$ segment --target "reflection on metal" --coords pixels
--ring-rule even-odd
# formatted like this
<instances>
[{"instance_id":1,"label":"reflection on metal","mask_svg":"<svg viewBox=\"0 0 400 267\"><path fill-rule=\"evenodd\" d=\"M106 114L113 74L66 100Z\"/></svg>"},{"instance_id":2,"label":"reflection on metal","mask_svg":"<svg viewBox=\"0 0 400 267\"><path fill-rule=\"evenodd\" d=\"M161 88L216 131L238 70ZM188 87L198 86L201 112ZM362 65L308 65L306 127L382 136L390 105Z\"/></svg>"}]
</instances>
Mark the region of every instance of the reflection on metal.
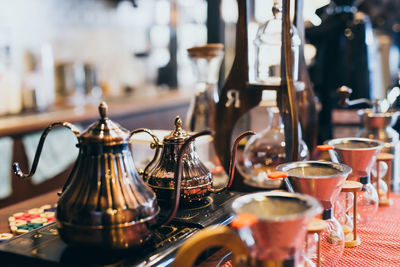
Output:
<instances>
[{"instance_id":1,"label":"reflection on metal","mask_svg":"<svg viewBox=\"0 0 400 267\"><path fill-rule=\"evenodd\" d=\"M212 132L207 130L191 135L182 129L182 122L179 116L175 119L175 128L169 135L164 138L163 142L157 145L162 147L161 156L153 169L149 173L147 180L148 185L155 191L158 200L163 202L170 203L173 198L173 193L176 188L174 181L178 178L173 175L182 174L182 181L180 193L182 204L204 200L211 193L216 193L221 192L227 189L231 186L233 180L234 168L236 160L236 150L239 143L244 137L255 134L252 132L245 132L238 137L235 142L232 151L232 158L230 161L231 169L228 182L223 187L219 188L213 187L212 177L210 172L201 161L196 151L194 141L198 137L212 134Z\"/></svg>"},{"instance_id":2,"label":"reflection on metal","mask_svg":"<svg viewBox=\"0 0 400 267\"><path fill-rule=\"evenodd\" d=\"M324 209L331 209L338 197L342 187L347 177L351 173L351 168L343 164L330 162L316 161L305 161L301 162L295 162L278 165L277 170L287 172L289 180L295 192L310 195L314 197L320 201Z\"/></svg>"},{"instance_id":3,"label":"reflection on metal","mask_svg":"<svg viewBox=\"0 0 400 267\"><path fill-rule=\"evenodd\" d=\"M104 102L99 105L100 119L94 123L84 132L80 133L75 126L67 122L50 124L42 134L31 171L28 175L22 173L16 162L13 169L18 177L23 178L32 176L36 169L44 141L51 128L63 126L71 129L78 138L79 155L64 187L60 198L58 202L56 215L58 231L61 237L66 243L114 249L124 249L137 246L142 246L144 242L150 238L152 229L170 221L175 216L179 203L179 197L174 198L174 203L166 216L156 221L160 210L154 193L143 181L136 170L129 147L129 140L132 133L111 121L107 116L107 106ZM181 185L181 175L175 175L176 184ZM179 185L174 192L175 196L179 194Z\"/></svg>"},{"instance_id":4,"label":"reflection on metal","mask_svg":"<svg viewBox=\"0 0 400 267\"><path fill-rule=\"evenodd\" d=\"M369 176L372 166L376 160L377 156L384 145L384 143L380 141L366 138L355 138L351 137L349 138L341 138L329 140L324 143L330 145L331 145L335 148L329 151L332 159L345 164L352 168L352 173L349 175L349 179L358 181L359 178Z\"/></svg>"}]
</instances>

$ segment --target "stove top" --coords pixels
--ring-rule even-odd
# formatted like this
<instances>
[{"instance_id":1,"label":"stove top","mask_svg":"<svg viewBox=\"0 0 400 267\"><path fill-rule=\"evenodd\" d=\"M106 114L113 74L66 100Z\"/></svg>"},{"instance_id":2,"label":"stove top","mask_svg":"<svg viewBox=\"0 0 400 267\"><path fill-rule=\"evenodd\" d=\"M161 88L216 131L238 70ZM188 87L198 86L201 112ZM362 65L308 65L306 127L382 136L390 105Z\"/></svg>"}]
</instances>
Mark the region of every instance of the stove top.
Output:
<instances>
[{"instance_id":1,"label":"stove top","mask_svg":"<svg viewBox=\"0 0 400 267\"><path fill-rule=\"evenodd\" d=\"M167 266L171 263L178 248L184 241L196 232L205 227L215 224L228 224L232 218L229 214L228 209L233 199L240 195L238 193L227 193L213 194L211 195L201 203L191 204L190 207L180 207L176 217L167 225L161 227L154 231L149 241L142 248L120 251L104 251L100 249L95 249L72 247L68 246L59 238L55 223L50 224L25 234L16 237L4 243L0 244L0 254L3 266L3 259L12 266L20 264L35 264L39 266L69 266L67 265L79 266Z\"/></svg>"}]
</instances>

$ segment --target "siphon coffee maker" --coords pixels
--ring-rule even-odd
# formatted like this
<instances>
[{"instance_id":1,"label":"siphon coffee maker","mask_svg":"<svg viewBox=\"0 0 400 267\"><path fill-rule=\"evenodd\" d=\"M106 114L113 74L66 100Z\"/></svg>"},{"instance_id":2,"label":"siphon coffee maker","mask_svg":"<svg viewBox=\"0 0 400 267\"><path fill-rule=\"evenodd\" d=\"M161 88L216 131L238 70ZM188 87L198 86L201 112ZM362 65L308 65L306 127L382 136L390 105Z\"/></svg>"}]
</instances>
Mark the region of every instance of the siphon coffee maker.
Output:
<instances>
[{"instance_id":1,"label":"siphon coffee maker","mask_svg":"<svg viewBox=\"0 0 400 267\"><path fill-rule=\"evenodd\" d=\"M231 212L236 216L231 223L231 228L227 226L212 226L204 229L194 235L184 243L178 252L172 266L192 266L199 255L208 248L215 247L223 247L231 251L233 255L233 266L277 266L300 267L304 261L302 249L305 239L308 224L322 209L318 201L313 197L296 193L278 192L260 192L241 196L234 200L231 206Z\"/></svg>"},{"instance_id":2,"label":"siphon coffee maker","mask_svg":"<svg viewBox=\"0 0 400 267\"><path fill-rule=\"evenodd\" d=\"M280 173L282 178L287 178L294 191L300 193L312 196L319 200L323 208L322 218L325 222L327 226L321 235L321 254L320 263L324 266L334 266L338 261L343 253L345 242L345 237L342 227L334 216L333 211L334 205L347 178L351 172L351 168L346 165L337 163L321 161L303 161L301 162L294 162L282 164L277 167L278 174ZM309 244L315 243L317 236L316 234L310 234L308 237ZM277 177L273 172L269 174ZM313 260L316 261L316 257L314 254Z\"/></svg>"},{"instance_id":3,"label":"siphon coffee maker","mask_svg":"<svg viewBox=\"0 0 400 267\"><path fill-rule=\"evenodd\" d=\"M62 240L68 244L75 245L109 249L124 249L141 246L150 238L153 229L172 220L176 213L179 205L179 197L181 181L181 174L174 175L174 182L178 185L174 191L173 203L163 218L160 214L160 209L155 194L145 183L137 172L129 146L129 140L134 131L130 132L108 118L106 102L102 102L99 106L100 119L82 133L72 124L68 122L58 122L50 124L42 133L31 170L29 174L24 174L19 167L18 163L14 163L13 168L15 174L20 178L28 178L34 175L47 134L53 129L59 127L65 127L71 130L76 136L78 140L79 155L64 187L57 204L56 220L58 232Z\"/></svg>"},{"instance_id":4,"label":"siphon coffee maker","mask_svg":"<svg viewBox=\"0 0 400 267\"><path fill-rule=\"evenodd\" d=\"M255 81L250 76L249 68L248 43L249 0L238 0L238 19L236 29L235 56L231 69L224 85L220 90L219 101L216 105L215 120L213 127L215 134L215 148L225 170L229 169L230 150L232 135L236 126L251 110L259 105L264 91L272 91L276 92L276 101L284 126L286 161L290 161L297 160L299 147L299 136L295 81L293 66L292 44L290 10L290 0L282 0L281 40L280 59L280 83L277 85L267 84ZM238 179L235 179L232 189L239 191L244 191L246 187L243 182L243 177L237 172ZM299 0L295 10L296 16L301 18L302 9L301 0Z\"/></svg>"}]
</instances>

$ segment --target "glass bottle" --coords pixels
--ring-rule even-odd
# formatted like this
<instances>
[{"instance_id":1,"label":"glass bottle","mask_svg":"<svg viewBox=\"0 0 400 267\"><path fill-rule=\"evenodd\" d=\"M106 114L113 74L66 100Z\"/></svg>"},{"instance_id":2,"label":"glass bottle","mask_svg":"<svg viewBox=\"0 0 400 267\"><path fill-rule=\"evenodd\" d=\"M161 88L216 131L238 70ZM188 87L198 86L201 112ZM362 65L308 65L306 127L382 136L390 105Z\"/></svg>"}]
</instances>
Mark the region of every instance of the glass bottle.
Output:
<instances>
[{"instance_id":1,"label":"glass bottle","mask_svg":"<svg viewBox=\"0 0 400 267\"><path fill-rule=\"evenodd\" d=\"M223 44L208 44L204 46L193 47L188 49L189 56L191 61L196 78L195 91L195 96L192 100L187 115L187 120L190 131L202 131L211 128L212 124L212 116L215 104L218 102L218 89L217 85L221 63L224 55L223 48Z\"/></svg>"},{"instance_id":2,"label":"glass bottle","mask_svg":"<svg viewBox=\"0 0 400 267\"><path fill-rule=\"evenodd\" d=\"M244 183L252 187L259 188L264 188L268 189L273 188L279 188L283 182L279 179L269 179L266 173L275 171L276 166L286 162L285 141L284 128L279 110L276 106L268 106L267 110L269 117L269 125L267 128L250 138L247 143L244 150L244 156L245 178ZM306 160L309 155L308 147L303 140L300 140L299 145L299 155L301 160Z\"/></svg>"},{"instance_id":3,"label":"glass bottle","mask_svg":"<svg viewBox=\"0 0 400 267\"><path fill-rule=\"evenodd\" d=\"M282 18L281 7L277 0L275 0L272 9L273 18L269 20L264 24L261 25L258 30L254 42L256 56L255 73L255 77L256 81L264 84L275 85L281 85L281 79L280 75L281 67L281 49L282 45L281 41L282 23ZM293 81L298 81L299 65L299 49L301 41L296 28L291 24L291 32L290 30L292 45L292 54L293 64L292 68L293 72Z\"/></svg>"},{"instance_id":4,"label":"glass bottle","mask_svg":"<svg viewBox=\"0 0 400 267\"><path fill-rule=\"evenodd\" d=\"M202 46L193 47L188 49L189 58L190 58L196 78L195 91L195 95L190 104L187 115L188 128L190 131L197 132L212 128L213 122L213 117L215 106L219 99L217 82L218 82L220 68L224 54L223 49L224 48L223 44L215 43L217 44L209 44ZM203 137L196 141L196 143L205 142L206 144L197 145L200 154L202 153L201 148L206 147L208 151L204 151L206 155L202 156L205 165L213 175L214 185L222 184L226 181L227 176L216 154L211 138Z\"/></svg>"}]
</instances>

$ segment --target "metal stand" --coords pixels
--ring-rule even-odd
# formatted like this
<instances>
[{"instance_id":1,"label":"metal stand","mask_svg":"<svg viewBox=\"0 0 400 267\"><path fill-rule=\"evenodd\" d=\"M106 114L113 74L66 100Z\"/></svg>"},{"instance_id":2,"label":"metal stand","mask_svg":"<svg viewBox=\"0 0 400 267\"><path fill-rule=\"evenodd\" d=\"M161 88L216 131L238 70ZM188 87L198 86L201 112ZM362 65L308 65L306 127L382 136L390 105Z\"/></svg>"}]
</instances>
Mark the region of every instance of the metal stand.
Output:
<instances>
[{"instance_id":1,"label":"metal stand","mask_svg":"<svg viewBox=\"0 0 400 267\"><path fill-rule=\"evenodd\" d=\"M231 141L233 129L240 117L258 105L261 100L262 90L275 90L277 93L277 105L280 111L284 123L286 148L286 161L294 161L298 160L299 139L298 124L298 116L295 102L296 98L293 80L292 69L291 49L290 22L290 0L283 0L282 21L282 41L283 47L281 50L281 85L275 86L270 86L259 84L249 84L248 51L248 39L247 26L249 17L248 12L249 0L237 0L238 6L238 19L236 33L235 59L225 84L220 92L220 99L216 106L216 110L213 128L215 132L215 140L214 144L218 155L226 171L229 167ZM240 191L243 186L243 179L238 172L235 173L240 178L235 180L232 189Z\"/></svg>"},{"instance_id":2,"label":"metal stand","mask_svg":"<svg viewBox=\"0 0 400 267\"><path fill-rule=\"evenodd\" d=\"M308 234L316 234L318 235L317 242L317 252L316 267L320 267L321 265L320 261L321 257L321 240L320 235L325 229L329 225L323 220L322 220L314 218L308 226L307 229ZM308 247L308 238L306 238L306 251Z\"/></svg>"},{"instance_id":3,"label":"metal stand","mask_svg":"<svg viewBox=\"0 0 400 267\"><path fill-rule=\"evenodd\" d=\"M357 235L357 192L361 191L362 187L362 184L358 182L354 181L346 181L343 187L341 192L352 193L354 194L353 209L353 231L352 229L353 235L353 239L351 240L347 240L347 234L345 237L345 247L355 247L361 244L361 242L358 236Z\"/></svg>"}]
</instances>

